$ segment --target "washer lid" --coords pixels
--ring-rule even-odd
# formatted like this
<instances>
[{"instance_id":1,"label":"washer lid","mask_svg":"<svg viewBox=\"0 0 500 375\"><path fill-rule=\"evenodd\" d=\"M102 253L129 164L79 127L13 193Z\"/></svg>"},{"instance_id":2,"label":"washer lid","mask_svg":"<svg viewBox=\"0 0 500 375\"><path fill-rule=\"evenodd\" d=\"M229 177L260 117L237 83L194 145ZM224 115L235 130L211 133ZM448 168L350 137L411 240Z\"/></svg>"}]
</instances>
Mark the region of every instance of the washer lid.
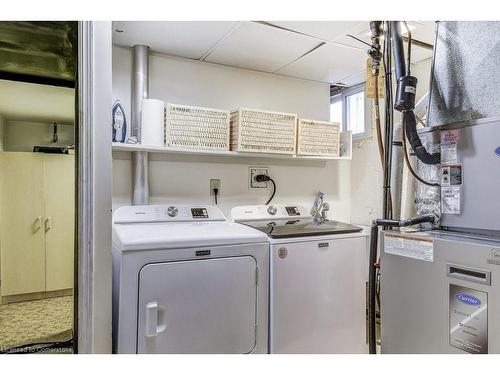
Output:
<instances>
[{"instance_id":1,"label":"washer lid","mask_svg":"<svg viewBox=\"0 0 500 375\"><path fill-rule=\"evenodd\" d=\"M113 243L115 248L121 251L172 249L240 244L259 243L267 242L267 238L265 234L259 231L244 225L226 221L218 221L214 222L201 222L141 223L113 224Z\"/></svg>"},{"instance_id":2,"label":"washer lid","mask_svg":"<svg viewBox=\"0 0 500 375\"><path fill-rule=\"evenodd\" d=\"M316 223L311 219L287 219L289 220L261 221L263 220L247 221L242 221L239 223L247 225L260 231L267 234L271 238L283 238L298 237L313 236L330 235L352 233L359 232L363 230L362 228L351 224L330 220L320 224Z\"/></svg>"}]
</instances>

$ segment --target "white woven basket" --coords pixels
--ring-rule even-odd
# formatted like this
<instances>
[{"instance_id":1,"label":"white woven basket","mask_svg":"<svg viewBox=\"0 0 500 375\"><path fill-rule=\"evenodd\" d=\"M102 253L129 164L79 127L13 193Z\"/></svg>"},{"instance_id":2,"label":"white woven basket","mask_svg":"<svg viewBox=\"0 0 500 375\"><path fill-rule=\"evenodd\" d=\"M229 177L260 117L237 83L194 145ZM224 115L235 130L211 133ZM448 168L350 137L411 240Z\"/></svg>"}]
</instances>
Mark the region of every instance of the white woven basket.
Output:
<instances>
[{"instance_id":1,"label":"white woven basket","mask_svg":"<svg viewBox=\"0 0 500 375\"><path fill-rule=\"evenodd\" d=\"M277 153L282 154L295 154L296 150L297 114L295 114L257 110L242 108L231 113L231 150L243 152Z\"/></svg>"},{"instance_id":2,"label":"white woven basket","mask_svg":"<svg viewBox=\"0 0 500 375\"><path fill-rule=\"evenodd\" d=\"M332 122L312 120L308 119L299 119L298 124L297 155L327 156L339 157L340 149L340 124Z\"/></svg>"},{"instance_id":3,"label":"white woven basket","mask_svg":"<svg viewBox=\"0 0 500 375\"><path fill-rule=\"evenodd\" d=\"M168 103L166 109L165 145L171 147L192 149L217 150L229 150L230 132L230 112L218 109L173 104Z\"/></svg>"}]
</instances>

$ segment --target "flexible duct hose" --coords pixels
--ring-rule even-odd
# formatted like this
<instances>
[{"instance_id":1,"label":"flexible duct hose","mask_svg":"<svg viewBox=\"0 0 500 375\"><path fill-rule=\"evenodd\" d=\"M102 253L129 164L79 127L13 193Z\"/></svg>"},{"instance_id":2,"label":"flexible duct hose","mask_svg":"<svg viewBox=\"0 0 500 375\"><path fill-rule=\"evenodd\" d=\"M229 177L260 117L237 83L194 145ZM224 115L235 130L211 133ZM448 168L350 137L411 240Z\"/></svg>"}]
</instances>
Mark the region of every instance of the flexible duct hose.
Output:
<instances>
[{"instance_id":1,"label":"flexible duct hose","mask_svg":"<svg viewBox=\"0 0 500 375\"><path fill-rule=\"evenodd\" d=\"M429 153L422 144L416 128L416 121L415 116L413 111L407 111L403 113L405 130L406 135L409 142L415 154L419 160L426 164L435 165L440 163L440 157L441 157L439 152L433 153Z\"/></svg>"}]
</instances>

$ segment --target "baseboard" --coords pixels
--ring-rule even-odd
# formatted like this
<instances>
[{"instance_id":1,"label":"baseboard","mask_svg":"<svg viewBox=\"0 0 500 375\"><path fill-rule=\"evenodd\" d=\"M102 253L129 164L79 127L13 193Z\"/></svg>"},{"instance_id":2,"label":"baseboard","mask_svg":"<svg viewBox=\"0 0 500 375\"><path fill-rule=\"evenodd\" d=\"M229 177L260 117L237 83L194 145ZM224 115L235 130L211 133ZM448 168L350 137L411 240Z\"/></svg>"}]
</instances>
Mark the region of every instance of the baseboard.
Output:
<instances>
[{"instance_id":1,"label":"baseboard","mask_svg":"<svg viewBox=\"0 0 500 375\"><path fill-rule=\"evenodd\" d=\"M44 292L30 293L17 295L3 296L1 298L1 304L14 303L19 302L23 302L42 299L49 298L68 296L73 295L73 288L58 290L54 291Z\"/></svg>"}]
</instances>

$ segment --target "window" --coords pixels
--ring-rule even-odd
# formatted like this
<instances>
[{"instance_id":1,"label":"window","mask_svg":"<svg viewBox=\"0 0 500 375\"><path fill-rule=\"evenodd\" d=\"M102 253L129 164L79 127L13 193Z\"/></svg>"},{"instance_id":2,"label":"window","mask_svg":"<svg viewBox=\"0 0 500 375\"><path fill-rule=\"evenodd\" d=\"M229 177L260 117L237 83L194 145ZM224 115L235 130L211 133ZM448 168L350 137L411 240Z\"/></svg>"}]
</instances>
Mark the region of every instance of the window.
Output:
<instances>
[{"instance_id":1,"label":"window","mask_svg":"<svg viewBox=\"0 0 500 375\"><path fill-rule=\"evenodd\" d=\"M332 97L331 96L330 105L330 121L335 122L342 124L342 94L338 94Z\"/></svg>"},{"instance_id":2,"label":"window","mask_svg":"<svg viewBox=\"0 0 500 375\"><path fill-rule=\"evenodd\" d=\"M362 139L371 137L371 110L370 103L365 100L365 84L361 84L349 88L343 89L342 92L331 97L330 103L330 121L341 123L342 131L352 131L353 139Z\"/></svg>"}]
</instances>

